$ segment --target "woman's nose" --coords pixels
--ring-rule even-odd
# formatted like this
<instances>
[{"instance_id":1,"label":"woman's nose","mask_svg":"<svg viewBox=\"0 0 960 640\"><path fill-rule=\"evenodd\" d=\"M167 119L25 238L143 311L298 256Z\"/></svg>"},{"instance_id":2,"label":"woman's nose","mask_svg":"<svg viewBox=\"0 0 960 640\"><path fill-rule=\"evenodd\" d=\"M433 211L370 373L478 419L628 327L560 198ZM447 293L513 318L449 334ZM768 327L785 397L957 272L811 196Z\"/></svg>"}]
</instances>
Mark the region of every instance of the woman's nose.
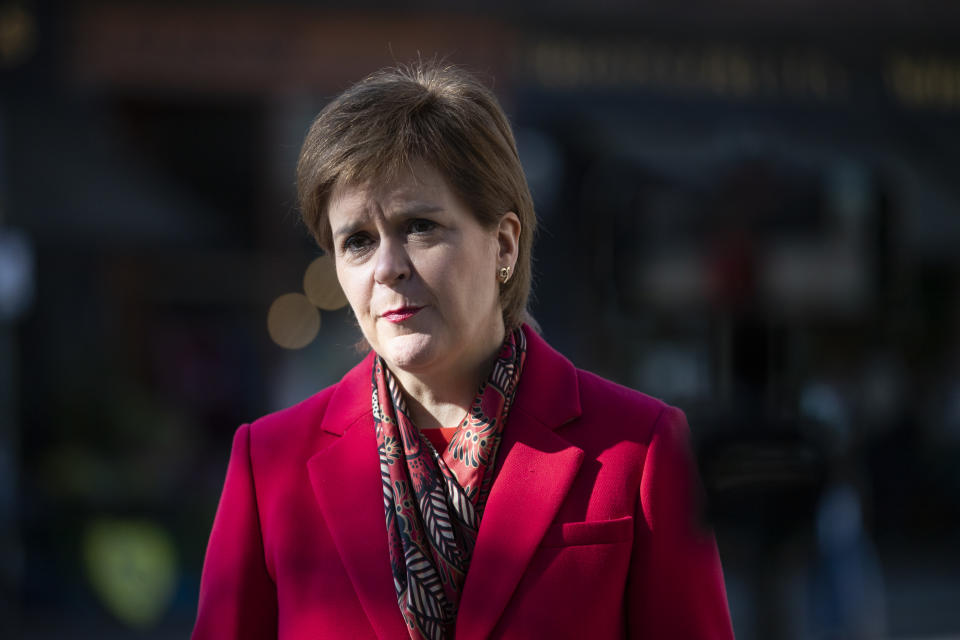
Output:
<instances>
[{"instance_id":1,"label":"woman's nose","mask_svg":"<svg viewBox=\"0 0 960 640\"><path fill-rule=\"evenodd\" d=\"M390 284L409 277L410 273L409 257L402 242L384 238L377 249L376 262L374 276L376 282L382 284Z\"/></svg>"}]
</instances>

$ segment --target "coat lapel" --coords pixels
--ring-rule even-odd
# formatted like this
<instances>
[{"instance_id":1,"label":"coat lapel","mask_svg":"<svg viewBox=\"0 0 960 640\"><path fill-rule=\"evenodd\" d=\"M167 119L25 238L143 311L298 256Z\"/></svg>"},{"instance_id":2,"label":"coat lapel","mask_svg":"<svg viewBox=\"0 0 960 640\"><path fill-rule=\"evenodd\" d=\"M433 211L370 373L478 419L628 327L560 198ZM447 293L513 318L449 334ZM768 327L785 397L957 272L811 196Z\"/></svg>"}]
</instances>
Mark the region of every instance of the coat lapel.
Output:
<instances>
[{"instance_id":1,"label":"coat lapel","mask_svg":"<svg viewBox=\"0 0 960 640\"><path fill-rule=\"evenodd\" d=\"M340 439L311 457L307 464L313 489L338 552L365 612L379 638L410 639L397 603L388 550L382 488L376 439L371 413L370 384L371 358L367 358L344 377L326 410L323 425L324 430L343 435Z\"/></svg>"},{"instance_id":2,"label":"coat lapel","mask_svg":"<svg viewBox=\"0 0 960 640\"><path fill-rule=\"evenodd\" d=\"M498 456L499 469L488 500L462 595L457 622L457 639L487 638L501 615L549 525L556 515L580 467L584 453L551 430L581 415L576 372L573 366L526 327L528 342L528 357Z\"/></svg>"}]
</instances>

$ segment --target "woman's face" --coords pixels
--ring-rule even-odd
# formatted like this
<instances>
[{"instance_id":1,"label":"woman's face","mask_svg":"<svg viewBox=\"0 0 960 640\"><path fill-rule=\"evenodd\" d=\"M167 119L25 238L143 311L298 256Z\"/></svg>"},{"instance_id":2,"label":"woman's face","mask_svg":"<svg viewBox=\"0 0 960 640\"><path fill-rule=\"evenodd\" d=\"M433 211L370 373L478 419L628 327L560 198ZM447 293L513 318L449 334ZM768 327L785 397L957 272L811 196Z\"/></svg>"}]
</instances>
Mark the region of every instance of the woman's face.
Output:
<instances>
[{"instance_id":1,"label":"woman's face","mask_svg":"<svg viewBox=\"0 0 960 640\"><path fill-rule=\"evenodd\" d=\"M511 230L519 237L519 220L509 212L499 228L485 229L451 191L440 173L422 162L393 182L340 187L333 192L328 211L338 278L367 341L391 368L417 375L456 374L481 364L502 341L504 329L499 298L498 268L514 265L516 240L509 237Z\"/></svg>"}]
</instances>

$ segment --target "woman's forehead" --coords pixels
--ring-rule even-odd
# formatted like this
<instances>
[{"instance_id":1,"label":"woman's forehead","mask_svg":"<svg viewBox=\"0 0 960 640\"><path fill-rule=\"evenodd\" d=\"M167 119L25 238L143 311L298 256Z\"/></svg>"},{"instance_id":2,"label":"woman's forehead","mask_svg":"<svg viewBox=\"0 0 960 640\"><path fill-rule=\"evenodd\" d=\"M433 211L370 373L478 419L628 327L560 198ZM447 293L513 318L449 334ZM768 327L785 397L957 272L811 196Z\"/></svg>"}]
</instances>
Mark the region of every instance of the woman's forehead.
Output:
<instances>
[{"instance_id":1,"label":"woman's forehead","mask_svg":"<svg viewBox=\"0 0 960 640\"><path fill-rule=\"evenodd\" d=\"M424 163L420 163L399 171L395 175L377 176L360 181L338 183L332 191L330 201L330 210L365 210L372 205L392 209L398 207L407 208L411 205L426 205L441 206L452 196L449 187L439 172L431 166Z\"/></svg>"}]
</instances>

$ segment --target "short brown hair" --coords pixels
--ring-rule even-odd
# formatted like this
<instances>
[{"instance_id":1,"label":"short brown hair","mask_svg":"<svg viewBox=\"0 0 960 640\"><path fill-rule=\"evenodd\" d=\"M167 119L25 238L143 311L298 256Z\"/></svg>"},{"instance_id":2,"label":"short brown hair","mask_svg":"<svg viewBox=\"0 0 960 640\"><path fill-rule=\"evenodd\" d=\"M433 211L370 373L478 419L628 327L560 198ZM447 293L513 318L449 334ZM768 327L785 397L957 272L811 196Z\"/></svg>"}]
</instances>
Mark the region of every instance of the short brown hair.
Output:
<instances>
[{"instance_id":1,"label":"short brown hair","mask_svg":"<svg viewBox=\"0 0 960 640\"><path fill-rule=\"evenodd\" d=\"M483 227L492 228L507 211L514 211L522 222L518 256L512 278L500 288L500 301L506 328L510 330L531 319L527 310L532 278L532 247L536 224L534 206L510 125L494 94L473 75L455 66L424 62L380 70L349 88L326 106L312 123L301 150L297 169L298 195L302 218L322 249L332 253L331 232L327 215L331 194L337 185L357 185L373 180L390 179L419 159L435 168Z\"/></svg>"}]
</instances>

